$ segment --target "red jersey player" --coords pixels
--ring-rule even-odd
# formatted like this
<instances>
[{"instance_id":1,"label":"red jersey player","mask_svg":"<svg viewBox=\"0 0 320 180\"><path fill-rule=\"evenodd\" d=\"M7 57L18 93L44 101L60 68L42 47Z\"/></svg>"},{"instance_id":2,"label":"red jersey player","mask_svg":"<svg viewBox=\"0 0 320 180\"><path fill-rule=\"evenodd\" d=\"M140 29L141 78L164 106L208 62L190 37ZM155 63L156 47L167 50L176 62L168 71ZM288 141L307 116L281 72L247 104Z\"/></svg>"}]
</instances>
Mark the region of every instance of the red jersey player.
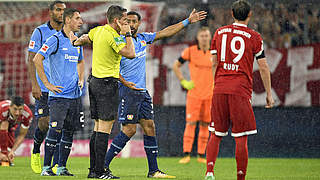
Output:
<instances>
[{"instance_id":1,"label":"red jersey player","mask_svg":"<svg viewBox=\"0 0 320 180\"><path fill-rule=\"evenodd\" d=\"M256 58L259 67L261 76L267 95L267 108L273 107L274 101L271 94L271 84L269 68L264 54L263 43L260 34L247 27L249 21L252 14L250 5L247 1L239 0L232 4L232 15L235 21L232 25L225 26L220 28L215 32L211 47L211 52L213 56L215 84L213 93L211 114L212 120L209 129L212 133L207 146L207 165L206 180L214 180L214 166L219 149L219 145L222 137L228 135L228 130L231 126L232 131L231 135L235 138L236 146L237 178L239 180L244 180L245 178L248 160L247 137L249 135L257 133L255 120L251 104L253 64Z\"/></svg>"},{"instance_id":2,"label":"red jersey player","mask_svg":"<svg viewBox=\"0 0 320 180\"><path fill-rule=\"evenodd\" d=\"M29 107L24 104L23 98L16 96L11 98L11 100L0 101L0 150L1 148L0 156L0 160L2 165L10 164L12 164L14 157L14 153L23 141L26 135L33 116L31 111ZM14 141L15 135L15 129L21 124L19 134Z\"/></svg>"}]
</instances>

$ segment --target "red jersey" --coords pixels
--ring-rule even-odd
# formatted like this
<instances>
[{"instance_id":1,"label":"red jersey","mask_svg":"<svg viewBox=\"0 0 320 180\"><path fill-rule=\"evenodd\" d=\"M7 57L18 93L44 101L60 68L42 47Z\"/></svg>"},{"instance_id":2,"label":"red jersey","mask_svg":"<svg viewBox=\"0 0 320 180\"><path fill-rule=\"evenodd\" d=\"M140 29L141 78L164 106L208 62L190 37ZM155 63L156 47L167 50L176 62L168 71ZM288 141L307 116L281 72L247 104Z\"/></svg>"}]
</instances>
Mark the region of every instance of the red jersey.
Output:
<instances>
[{"instance_id":1,"label":"red jersey","mask_svg":"<svg viewBox=\"0 0 320 180\"><path fill-rule=\"evenodd\" d=\"M32 112L28 106L26 105L24 105L24 109L22 110L22 114L15 120L13 120L10 114L9 109L11 101L10 100L0 101L0 122L3 121L7 120L9 123L9 127L8 131L15 131L15 130L18 126L18 124L21 124L21 127L24 128L28 128L32 120L33 116Z\"/></svg>"},{"instance_id":2,"label":"red jersey","mask_svg":"<svg viewBox=\"0 0 320 180\"><path fill-rule=\"evenodd\" d=\"M215 33L212 41L211 48L211 53L217 55L218 64L215 76L215 82L214 94L231 94L243 96L251 99L252 89L253 66L254 58L262 55L263 51L263 42L260 34L243 24L234 23L230 25L219 28Z\"/></svg>"}]
</instances>

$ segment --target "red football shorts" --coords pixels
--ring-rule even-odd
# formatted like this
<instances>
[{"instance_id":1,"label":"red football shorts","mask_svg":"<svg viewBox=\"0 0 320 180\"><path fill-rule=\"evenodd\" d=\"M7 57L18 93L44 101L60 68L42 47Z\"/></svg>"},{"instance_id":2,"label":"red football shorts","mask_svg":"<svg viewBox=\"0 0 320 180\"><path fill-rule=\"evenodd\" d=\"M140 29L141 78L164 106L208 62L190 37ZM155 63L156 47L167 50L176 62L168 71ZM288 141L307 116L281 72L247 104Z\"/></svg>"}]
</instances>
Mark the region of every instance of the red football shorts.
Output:
<instances>
[{"instance_id":1,"label":"red football shorts","mask_svg":"<svg viewBox=\"0 0 320 180\"><path fill-rule=\"evenodd\" d=\"M218 136L226 136L230 127L231 127L233 137L238 137L246 135L257 134L255 119L250 99L238 95L226 94L214 94L212 100L211 117L211 122L209 126L209 131L214 132Z\"/></svg>"},{"instance_id":2,"label":"red football shorts","mask_svg":"<svg viewBox=\"0 0 320 180\"><path fill-rule=\"evenodd\" d=\"M211 119L211 111L210 113L211 105L211 99L206 99L204 100L192 97L187 97L186 112L186 121L189 122L196 122L201 121L206 123L210 123Z\"/></svg>"}]
</instances>

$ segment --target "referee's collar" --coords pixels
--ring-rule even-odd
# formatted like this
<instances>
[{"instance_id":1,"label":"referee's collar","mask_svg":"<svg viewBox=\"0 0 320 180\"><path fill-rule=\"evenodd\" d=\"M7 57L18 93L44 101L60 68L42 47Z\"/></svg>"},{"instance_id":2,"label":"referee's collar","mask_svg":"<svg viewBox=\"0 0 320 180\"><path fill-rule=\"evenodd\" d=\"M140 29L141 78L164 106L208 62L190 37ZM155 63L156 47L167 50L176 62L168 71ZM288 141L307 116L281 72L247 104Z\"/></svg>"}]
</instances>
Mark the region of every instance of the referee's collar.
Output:
<instances>
[{"instance_id":1,"label":"referee's collar","mask_svg":"<svg viewBox=\"0 0 320 180\"><path fill-rule=\"evenodd\" d=\"M50 21L47 22L47 26L48 26L50 30L53 30L53 28L50 23Z\"/></svg>"}]
</instances>

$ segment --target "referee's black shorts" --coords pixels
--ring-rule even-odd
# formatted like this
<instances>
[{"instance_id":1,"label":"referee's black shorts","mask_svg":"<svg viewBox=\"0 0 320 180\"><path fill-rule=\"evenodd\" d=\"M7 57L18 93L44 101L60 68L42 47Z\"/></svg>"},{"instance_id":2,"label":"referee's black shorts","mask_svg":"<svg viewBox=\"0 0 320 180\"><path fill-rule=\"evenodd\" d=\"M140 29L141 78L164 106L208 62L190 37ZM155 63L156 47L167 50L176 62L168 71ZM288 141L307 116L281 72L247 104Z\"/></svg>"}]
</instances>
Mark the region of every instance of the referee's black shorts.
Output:
<instances>
[{"instance_id":1,"label":"referee's black shorts","mask_svg":"<svg viewBox=\"0 0 320 180\"><path fill-rule=\"evenodd\" d=\"M92 76L89 81L89 94L90 104L91 118L97 120L99 120L98 119L107 121L114 120L117 118L117 113L119 101L118 83L118 79L116 78L111 77L103 78L97 78L93 76Z\"/></svg>"}]
</instances>

